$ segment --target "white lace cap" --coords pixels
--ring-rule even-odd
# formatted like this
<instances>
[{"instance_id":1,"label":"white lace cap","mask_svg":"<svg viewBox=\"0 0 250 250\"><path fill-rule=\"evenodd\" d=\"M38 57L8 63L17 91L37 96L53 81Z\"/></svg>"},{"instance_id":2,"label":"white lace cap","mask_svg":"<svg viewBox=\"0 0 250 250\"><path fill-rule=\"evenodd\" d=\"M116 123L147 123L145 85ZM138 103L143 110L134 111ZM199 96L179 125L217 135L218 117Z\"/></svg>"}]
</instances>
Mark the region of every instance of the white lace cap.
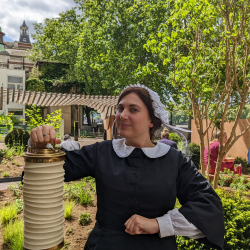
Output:
<instances>
[{"instance_id":1,"label":"white lace cap","mask_svg":"<svg viewBox=\"0 0 250 250\"><path fill-rule=\"evenodd\" d=\"M134 84L136 85L130 85L124 88L122 92L121 93L126 89L130 87L138 87L143 88L147 90L151 98L152 102L152 106L154 110L154 115L161 120L163 124L172 129L181 135L184 139L187 146L187 141L186 137L179 131L188 132L192 132L191 130L187 130L185 129L179 128L169 125L168 114L160 100L160 98L158 94L154 91L143 85L139 84Z\"/></svg>"},{"instance_id":2,"label":"white lace cap","mask_svg":"<svg viewBox=\"0 0 250 250\"><path fill-rule=\"evenodd\" d=\"M125 87L121 93L126 89L130 87L138 87L143 88L147 90L151 98L152 102L152 106L154 110L154 115L162 121L162 123L166 124L167 125L169 124L168 115L168 114L165 110L163 104L161 103L159 95L157 93L145 86L140 84L137 84L128 86L126 88Z\"/></svg>"}]
</instances>

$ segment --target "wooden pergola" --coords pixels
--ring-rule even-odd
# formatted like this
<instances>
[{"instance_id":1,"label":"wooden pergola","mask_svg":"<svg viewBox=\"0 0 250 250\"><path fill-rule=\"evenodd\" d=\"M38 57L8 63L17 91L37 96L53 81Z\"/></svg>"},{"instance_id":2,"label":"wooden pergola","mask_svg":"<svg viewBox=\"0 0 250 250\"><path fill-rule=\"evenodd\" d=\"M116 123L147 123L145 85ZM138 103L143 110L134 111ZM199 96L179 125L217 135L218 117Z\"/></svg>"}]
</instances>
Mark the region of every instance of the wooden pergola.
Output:
<instances>
[{"instance_id":1,"label":"wooden pergola","mask_svg":"<svg viewBox=\"0 0 250 250\"><path fill-rule=\"evenodd\" d=\"M48 107L51 106L57 106L80 105L85 105L94 109L101 114L101 119L104 120L104 129L107 130L107 139L111 139L114 110L118 100L118 96L108 96L92 95L74 94L70 93L70 94L31 91L10 89L8 88L4 90L1 86L0 95L0 110L4 109L3 108L4 101L7 105L11 103L15 103Z\"/></svg>"}]
</instances>

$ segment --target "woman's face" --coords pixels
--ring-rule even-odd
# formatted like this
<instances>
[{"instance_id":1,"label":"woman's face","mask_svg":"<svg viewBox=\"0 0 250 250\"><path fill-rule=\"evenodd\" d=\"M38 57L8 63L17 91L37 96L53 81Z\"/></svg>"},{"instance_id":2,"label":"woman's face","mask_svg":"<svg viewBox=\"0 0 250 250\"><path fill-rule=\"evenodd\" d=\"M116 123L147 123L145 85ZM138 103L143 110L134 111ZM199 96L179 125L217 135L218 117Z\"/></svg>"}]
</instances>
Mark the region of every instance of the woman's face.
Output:
<instances>
[{"instance_id":1,"label":"woman's face","mask_svg":"<svg viewBox=\"0 0 250 250\"><path fill-rule=\"evenodd\" d=\"M116 121L118 132L120 136L131 141L140 139L145 140L150 139L149 130L153 125L149 116L148 110L146 106L137 94L131 93L122 98L122 99L117 106L116 115Z\"/></svg>"}]
</instances>

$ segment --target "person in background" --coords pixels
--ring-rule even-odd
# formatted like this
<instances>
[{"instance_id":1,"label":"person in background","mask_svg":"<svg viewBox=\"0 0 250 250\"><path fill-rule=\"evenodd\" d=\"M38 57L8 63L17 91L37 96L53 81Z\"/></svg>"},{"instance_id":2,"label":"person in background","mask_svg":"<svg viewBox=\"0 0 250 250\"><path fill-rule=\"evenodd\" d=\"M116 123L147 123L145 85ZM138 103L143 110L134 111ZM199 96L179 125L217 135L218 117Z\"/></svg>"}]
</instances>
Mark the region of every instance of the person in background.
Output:
<instances>
[{"instance_id":1,"label":"person in background","mask_svg":"<svg viewBox=\"0 0 250 250\"><path fill-rule=\"evenodd\" d=\"M219 150L220 145L219 140L221 132L221 130L214 135L214 140L210 142L209 146L210 156L210 167L211 167L209 172L210 174L214 174L215 172L216 164L218 156ZM223 162L222 161L221 170L223 173L225 169L228 169L234 172L235 174L234 166L234 162ZM204 155L205 167L206 170L208 163L208 146L207 146L204 151ZM227 135L225 131L223 133L223 144L225 144L227 140Z\"/></svg>"},{"instance_id":2,"label":"person in background","mask_svg":"<svg viewBox=\"0 0 250 250\"><path fill-rule=\"evenodd\" d=\"M58 146L65 149L68 151L79 150L80 148L80 147L79 143L75 141L71 141L70 136L69 134L65 134L64 137L64 141Z\"/></svg>"},{"instance_id":3,"label":"person in background","mask_svg":"<svg viewBox=\"0 0 250 250\"><path fill-rule=\"evenodd\" d=\"M94 132L97 132L97 124L95 120L94 121L92 124L92 129L94 129Z\"/></svg>"},{"instance_id":4,"label":"person in background","mask_svg":"<svg viewBox=\"0 0 250 250\"><path fill-rule=\"evenodd\" d=\"M176 149L178 149L176 142L173 141L169 139L169 133L167 128L165 127L163 130L162 134L161 132L161 140L159 140L159 142L164 143Z\"/></svg>"}]
</instances>

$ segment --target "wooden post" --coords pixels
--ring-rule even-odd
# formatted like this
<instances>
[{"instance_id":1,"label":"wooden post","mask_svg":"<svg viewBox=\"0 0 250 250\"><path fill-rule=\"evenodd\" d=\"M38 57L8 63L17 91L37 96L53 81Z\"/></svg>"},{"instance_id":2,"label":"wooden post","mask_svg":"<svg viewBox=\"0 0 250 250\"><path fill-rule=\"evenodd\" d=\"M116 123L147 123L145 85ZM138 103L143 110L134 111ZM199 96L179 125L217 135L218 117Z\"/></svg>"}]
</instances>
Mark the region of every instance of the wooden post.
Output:
<instances>
[{"instance_id":1,"label":"wooden post","mask_svg":"<svg viewBox=\"0 0 250 250\"><path fill-rule=\"evenodd\" d=\"M3 108L3 87L1 87L0 100L1 98L0 103L0 110L4 109Z\"/></svg>"}]
</instances>

